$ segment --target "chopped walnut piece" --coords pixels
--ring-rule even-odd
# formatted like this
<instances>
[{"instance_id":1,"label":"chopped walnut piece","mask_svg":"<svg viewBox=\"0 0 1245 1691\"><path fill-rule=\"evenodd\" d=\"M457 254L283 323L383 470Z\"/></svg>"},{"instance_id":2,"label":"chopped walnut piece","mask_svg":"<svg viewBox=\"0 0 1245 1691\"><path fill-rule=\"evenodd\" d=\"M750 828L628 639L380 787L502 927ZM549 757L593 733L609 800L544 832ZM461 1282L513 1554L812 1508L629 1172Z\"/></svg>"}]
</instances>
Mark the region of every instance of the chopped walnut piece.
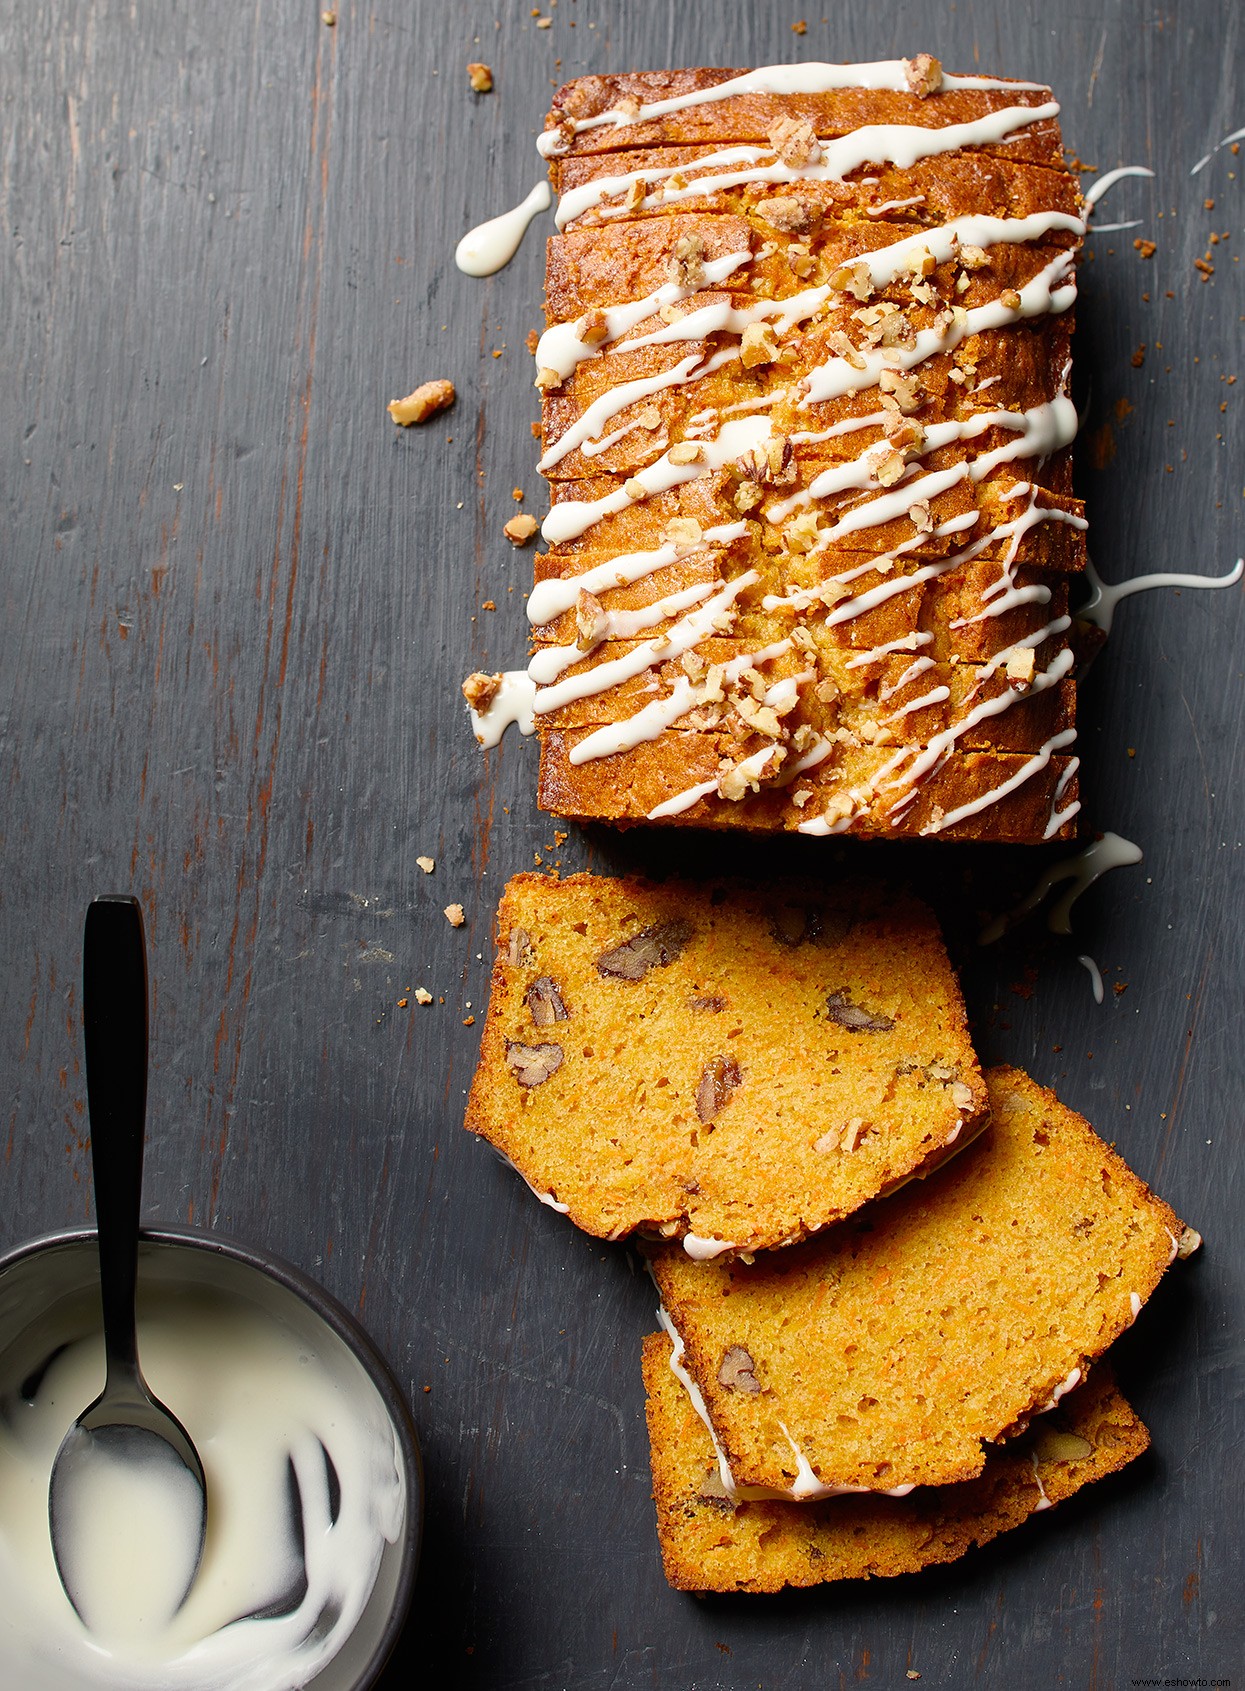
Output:
<instances>
[{"instance_id":1,"label":"chopped walnut piece","mask_svg":"<svg viewBox=\"0 0 1245 1691\"><path fill-rule=\"evenodd\" d=\"M629 499L633 501L641 501L648 497L648 490L644 483L637 477L630 477L624 483L624 491Z\"/></svg>"},{"instance_id":2,"label":"chopped walnut piece","mask_svg":"<svg viewBox=\"0 0 1245 1691\"><path fill-rule=\"evenodd\" d=\"M635 95L628 95L621 98L612 109L620 126L625 126L630 121L638 117L642 108L640 100Z\"/></svg>"},{"instance_id":3,"label":"chopped walnut piece","mask_svg":"<svg viewBox=\"0 0 1245 1691\"><path fill-rule=\"evenodd\" d=\"M671 447L668 454L668 460L672 465L681 466L690 464L700 461L704 455L703 446L697 441L681 441Z\"/></svg>"},{"instance_id":4,"label":"chopped walnut piece","mask_svg":"<svg viewBox=\"0 0 1245 1691\"><path fill-rule=\"evenodd\" d=\"M744 514L756 508L761 502L763 496L761 487L754 481L750 479L745 479L740 482L734 497L734 503L737 510Z\"/></svg>"},{"instance_id":5,"label":"chopped walnut piece","mask_svg":"<svg viewBox=\"0 0 1245 1691\"><path fill-rule=\"evenodd\" d=\"M564 1056L562 1047L555 1043L528 1045L514 1041L507 1041L505 1061L520 1087L533 1088L546 1082L561 1066Z\"/></svg>"},{"instance_id":6,"label":"chopped walnut piece","mask_svg":"<svg viewBox=\"0 0 1245 1691\"><path fill-rule=\"evenodd\" d=\"M793 553L802 554L809 552L817 545L820 537L816 510L809 509L802 512L787 523L783 531L783 540L788 550Z\"/></svg>"},{"instance_id":7,"label":"chopped walnut piece","mask_svg":"<svg viewBox=\"0 0 1245 1691\"><path fill-rule=\"evenodd\" d=\"M525 998L533 1023L538 1026L551 1025L555 1022L569 1019L570 1013L553 978L547 975L536 978L526 990Z\"/></svg>"},{"instance_id":8,"label":"chopped walnut piece","mask_svg":"<svg viewBox=\"0 0 1245 1691\"><path fill-rule=\"evenodd\" d=\"M914 502L907 512L908 516L918 534L931 534L934 527L933 518L929 499L923 499Z\"/></svg>"},{"instance_id":9,"label":"chopped walnut piece","mask_svg":"<svg viewBox=\"0 0 1245 1691\"><path fill-rule=\"evenodd\" d=\"M852 369L861 370L867 369L867 361L843 330L836 330L827 336L827 344L831 351L842 357Z\"/></svg>"},{"instance_id":10,"label":"chopped walnut piece","mask_svg":"<svg viewBox=\"0 0 1245 1691\"><path fill-rule=\"evenodd\" d=\"M556 370L548 367L540 367L533 385L542 392L561 387L563 378Z\"/></svg>"},{"instance_id":11,"label":"chopped walnut piece","mask_svg":"<svg viewBox=\"0 0 1245 1691\"><path fill-rule=\"evenodd\" d=\"M950 1087L950 1094L952 1102L957 1110L968 1110L974 1102L971 1088L961 1080L955 1080Z\"/></svg>"},{"instance_id":12,"label":"chopped walnut piece","mask_svg":"<svg viewBox=\"0 0 1245 1691\"><path fill-rule=\"evenodd\" d=\"M414 994L417 1003L421 1005L426 1005L433 1002L433 995L422 986L415 989Z\"/></svg>"},{"instance_id":13,"label":"chopped walnut piece","mask_svg":"<svg viewBox=\"0 0 1245 1691\"><path fill-rule=\"evenodd\" d=\"M1020 293L1016 290L1011 288L1004 288L1000 295L1000 303L1007 309L1011 311L1018 311L1021 307L1022 302Z\"/></svg>"},{"instance_id":14,"label":"chopped walnut piece","mask_svg":"<svg viewBox=\"0 0 1245 1691\"><path fill-rule=\"evenodd\" d=\"M756 732L768 738L777 739L782 738L783 730L778 716L774 708L758 704L751 696L743 695L736 702L736 708L746 724Z\"/></svg>"},{"instance_id":15,"label":"chopped walnut piece","mask_svg":"<svg viewBox=\"0 0 1245 1691\"><path fill-rule=\"evenodd\" d=\"M454 903L445 907L444 914L450 925L456 928L461 927L465 921L464 909L461 903Z\"/></svg>"},{"instance_id":16,"label":"chopped walnut piece","mask_svg":"<svg viewBox=\"0 0 1245 1691\"><path fill-rule=\"evenodd\" d=\"M756 1363L746 1348L740 1345L732 1345L725 1350L717 1373L718 1383L726 1390L742 1392L751 1395L759 1394L762 1388L755 1374Z\"/></svg>"},{"instance_id":17,"label":"chopped walnut piece","mask_svg":"<svg viewBox=\"0 0 1245 1691\"><path fill-rule=\"evenodd\" d=\"M404 399L390 402L387 408L395 424L405 427L424 422L438 412L449 407L455 400L456 395L453 383L447 379L434 379L422 384Z\"/></svg>"},{"instance_id":18,"label":"chopped walnut piece","mask_svg":"<svg viewBox=\"0 0 1245 1691\"><path fill-rule=\"evenodd\" d=\"M650 431L654 431L660 428L662 424L662 413L656 405L648 405L638 413L637 422L638 426Z\"/></svg>"},{"instance_id":19,"label":"chopped walnut piece","mask_svg":"<svg viewBox=\"0 0 1245 1691\"><path fill-rule=\"evenodd\" d=\"M435 868L435 861L431 856L421 855L416 857L417 866L426 874L431 874Z\"/></svg>"},{"instance_id":20,"label":"chopped walnut piece","mask_svg":"<svg viewBox=\"0 0 1245 1691\"><path fill-rule=\"evenodd\" d=\"M892 397L900 412L908 416L920 407L920 384L916 375L884 368L879 375L879 388L882 395Z\"/></svg>"},{"instance_id":21,"label":"chopped walnut piece","mask_svg":"<svg viewBox=\"0 0 1245 1691\"><path fill-rule=\"evenodd\" d=\"M743 333L741 347L741 360L746 369L775 362L779 352L775 330L769 322L755 322L747 325Z\"/></svg>"},{"instance_id":22,"label":"chopped walnut piece","mask_svg":"<svg viewBox=\"0 0 1245 1691\"><path fill-rule=\"evenodd\" d=\"M705 673L707 665L704 659L695 648L690 648L681 654L679 661L681 666L690 679L694 681L699 680Z\"/></svg>"},{"instance_id":23,"label":"chopped walnut piece","mask_svg":"<svg viewBox=\"0 0 1245 1691\"><path fill-rule=\"evenodd\" d=\"M794 195L781 195L762 201L760 208L761 215L775 228L784 233L793 234L806 234L820 218L820 211L804 198Z\"/></svg>"},{"instance_id":24,"label":"chopped walnut piece","mask_svg":"<svg viewBox=\"0 0 1245 1691\"><path fill-rule=\"evenodd\" d=\"M829 995L826 1002L827 1013L832 1021L852 1032L882 1032L891 1030L895 1024L894 1019L868 1010L861 1006L854 1004L845 992L839 991Z\"/></svg>"},{"instance_id":25,"label":"chopped walnut piece","mask_svg":"<svg viewBox=\"0 0 1245 1691\"><path fill-rule=\"evenodd\" d=\"M591 650L604 639L609 627L609 619L599 600L584 588L577 593L575 616L577 643L581 650Z\"/></svg>"},{"instance_id":26,"label":"chopped walnut piece","mask_svg":"<svg viewBox=\"0 0 1245 1691\"><path fill-rule=\"evenodd\" d=\"M507 953L508 961L515 966L530 966L535 960L535 952L530 935L520 925L511 930Z\"/></svg>"},{"instance_id":27,"label":"chopped walnut piece","mask_svg":"<svg viewBox=\"0 0 1245 1691\"><path fill-rule=\"evenodd\" d=\"M891 487L900 480L906 467L906 462L902 453L887 444L873 447L865 456L865 461L880 486Z\"/></svg>"},{"instance_id":28,"label":"chopped walnut piece","mask_svg":"<svg viewBox=\"0 0 1245 1691\"><path fill-rule=\"evenodd\" d=\"M812 275L816 267L816 262L808 246L804 243L790 242L783 255L789 268L796 277L804 279Z\"/></svg>"},{"instance_id":29,"label":"chopped walnut piece","mask_svg":"<svg viewBox=\"0 0 1245 1691\"><path fill-rule=\"evenodd\" d=\"M742 1083L742 1073L736 1060L729 1056L717 1055L712 1058L703 1070L697 1089L695 1102L697 1117L703 1123L710 1123L714 1121Z\"/></svg>"},{"instance_id":30,"label":"chopped walnut piece","mask_svg":"<svg viewBox=\"0 0 1245 1691\"><path fill-rule=\"evenodd\" d=\"M694 1012L701 1013L720 1013L728 1007L726 998L719 995L691 996L687 1002L687 1007Z\"/></svg>"},{"instance_id":31,"label":"chopped walnut piece","mask_svg":"<svg viewBox=\"0 0 1245 1691\"><path fill-rule=\"evenodd\" d=\"M856 260L841 266L834 271L830 278L830 284L836 291L849 293L859 301L866 301L872 297L874 290L873 280L868 264L863 260Z\"/></svg>"},{"instance_id":32,"label":"chopped walnut piece","mask_svg":"<svg viewBox=\"0 0 1245 1691\"><path fill-rule=\"evenodd\" d=\"M675 242L670 268L671 278L681 286L691 288L700 288L705 280L704 260L706 248L702 239L698 234L687 234L678 237Z\"/></svg>"},{"instance_id":33,"label":"chopped walnut piece","mask_svg":"<svg viewBox=\"0 0 1245 1691\"><path fill-rule=\"evenodd\" d=\"M821 1135L813 1144L813 1149L820 1154L827 1155L838 1149L842 1137L843 1129L838 1127L833 1127Z\"/></svg>"},{"instance_id":34,"label":"chopped walnut piece","mask_svg":"<svg viewBox=\"0 0 1245 1691\"><path fill-rule=\"evenodd\" d=\"M943 85L943 73L940 61L930 53L921 53L910 59L903 60L905 76L909 90L919 98L923 99L939 92Z\"/></svg>"},{"instance_id":35,"label":"chopped walnut piece","mask_svg":"<svg viewBox=\"0 0 1245 1691\"><path fill-rule=\"evenodd\" d=\"M1009 654L1006 664L1006 675L1008 680L1028 685L1033 679L1036 665L1035 652L1030 648L1017 648Z\"/></svg>"},{"instance_id":36,"label":"chopped walnut piece","mask_svg":"<svg viewBox=\"0 0 1245 1691\"><path fill-rule=\"evenodd\" d=\"M821 150L811 123L806 120L785 117L778 120L767 132L767 137L777 157L785 164L794 169L817 163L821 157Z\"/></svg>"},{"instance_id":37,"label":"chopped walnut piece","mask_svg":"<svg viewBox=\"0 0 1245 1691\"><path fill-rule=\"evenodd\" d=\"M487 64L480 62L471 62L466 66L472 90L478 93L486 93L492 91L494 86L492 71Z\"/></svg>"},{"instance_id":38,"label":"chopped walnut piece","mask_svg":"<svg viewBox=\"0 0 1245 1691\"><path fill-rule=\"evenodd\" d=\"M468 705L477 712L485 712L501 688L503 678L500 672L491 675L481 672L475 672L462 681L461 690Z\"/></svg>"},{"instance_id":39,"label":"chopped walnut piece","mask_svg":"<svg viewBox=\"0 0 1245 1691\"><path fill-rule=\"evenodd\" d=\"M1047 1462L1058 1462L1062 1463L1082 1461L1093 1455L1095 1446L1081 1435L1060 1429L1042 1426L1034 1437L1034 1454L1036 1459Z\"/></svg>"},{"instance_id":40,"label":"chopped walnut piece","mask_svg":"<svg viewBox=\"0 0 1245 1691\"><path fill-rule=\"evenodd\" d=\"M824 703L834 702L840 695L840 689L836 681L831 677L825 677L818 682L814 690L818 700Z\"/></svg>"},{"instance_id":41,"label":"chopped walnut piece","mask_svg":"<svg viewBox=\"0 0 1245 1691\"><path fill-rule=\"evenodd\" d=\"M642 204L646 196L646 187L644 182L637 178L630 183L624 198L624 205L626 210L635 210Z\"/></svg>"},{"instance_id":42,"label":"chopped walnut piece","mask_svg":"<svg viewBox=\"0 0 1245 1691\"><path fill-rule=\"evenodd\" d=\"M515 546L521 546L527 543L536 533L539 525L536 518L529 513L520 513L507 521L503 526L503 533Z\"/></svg>"},{"instance_id":43,"label":"chopped walnut piece","mask_svg":"<svg viewBox=\"0 0 1245 1691\"><path fill-rule=\"evenodd\" d=\"M702 543L703 533L700 522L693 518L674 518L667 523L662 536L679 551L694 549Z\"/></svg>"},{"instance_id":44,"label":"chopped walnut piece","mask_svg":"<svg viewBox=\"0 0 1245 1691\"><path fill-rule=\"evenodd\" d=\"M1203 1243L1202 1237L1199 1232L1190 1226L1184 1225L1175 1253L1180 1260L1185 1260L1195 1252Z\"/></svg>"},{"instance_id":45,"label":"chopped walnut piece","mask_svg":"<svg viewBox=\"0 0 1245 1691\"><path fill-rule=\"evenodd\" d=\"M682 920L644 927L630 939L597 957L596 966L598 973L607 978L638 982L652 967L667 967L680 955L694 935L692 923Z\"/></svg>"},{"instance_id":46,"label":"chopped walnut piece","mask_svg":"<svg viewBox=\"0 0 1245 1691\"><path fill-rule=\"evenodd\" d=\"M990 262L989 254L986 249L974 244L964 244L959 247L959 262L965 270L974 272L987 267Z\"/></svg>"},{"instance_id":47,"label":"chopped walnut piece","mask_svg":"<svg viewBox=\"0 0 1245 1691\"><path fill-rule=\"evenodd\" d=\"M852 1117L843 1128L839 1147L841 1151L852 1152L857 1148L867 1129L863 1118L857 1117Z\"/></svg>"},{"instance_id":48,"label":"chopped walnut piece","mask_svg":"<svg viewBox=\"0 0 1245 1691\"><path fill-rule=\"evenodd\" d=\"M608 337L609 327L605 311L595 307L577 321L574 332L577 340L585 344L597 345Z\"/></svg>"},{"instance_id":49,"label":"chopped walnut piece","mask_svg":"<svg viewBox=\"0 0 1245 1691\"><path fill-rule=\"evenodd\" d=\"M751 787L747 774L740 767L732 765L720 776L717 786L718 796L732 802L741 802Z\"/></svg>"}]
</instances>

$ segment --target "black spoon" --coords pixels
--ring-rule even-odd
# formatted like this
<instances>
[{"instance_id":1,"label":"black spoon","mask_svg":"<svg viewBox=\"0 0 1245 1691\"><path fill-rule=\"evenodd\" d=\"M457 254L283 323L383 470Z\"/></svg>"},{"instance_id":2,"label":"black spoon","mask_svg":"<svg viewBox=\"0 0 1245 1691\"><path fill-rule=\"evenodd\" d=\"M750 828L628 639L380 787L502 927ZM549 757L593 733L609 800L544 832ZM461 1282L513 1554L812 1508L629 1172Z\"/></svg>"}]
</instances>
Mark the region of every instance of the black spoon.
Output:
<instances>
[{"instance_id":1,"label":"black spoon","mask_svg":"<svg viewBox=\"0 0 1245 1691\"><path fill-rule=\"evenodd\" d=\"M106 1359L106 1382L102 1394L82 1412L63 1440L53 1467L49 1492L49 1515L53 1550L63 1586L79 1615L83 1613L82 1593L74 1591L74 1537L92 1467L102 1460L162 1468L173 1484L179 1483L198 1510L197 1548L186 1586L187 1594L201 1559L206 1529L206 1484L201 1460L183 1426L149 1390L138 1363L135 1304L148 1059L147 973L141 908L129 895L109 895L95 899L88 908L84 933L83 1018Z\"/></svg>"}]
</instances>

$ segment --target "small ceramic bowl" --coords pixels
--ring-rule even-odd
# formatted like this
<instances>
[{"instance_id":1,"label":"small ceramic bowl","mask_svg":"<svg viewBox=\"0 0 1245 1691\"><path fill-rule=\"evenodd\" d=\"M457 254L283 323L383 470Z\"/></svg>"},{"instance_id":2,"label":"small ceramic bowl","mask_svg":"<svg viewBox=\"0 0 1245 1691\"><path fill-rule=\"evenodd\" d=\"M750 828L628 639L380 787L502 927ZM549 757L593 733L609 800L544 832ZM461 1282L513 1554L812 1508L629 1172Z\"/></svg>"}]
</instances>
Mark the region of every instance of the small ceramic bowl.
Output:
<instances>
[{"instance_id":1,"label":"small ceramic bowl","mask_svg":"<svg viewBox=\"0 0 1245 1691\"><path fill-rule=\"evenodd\" d=\"M331 1394L342 1394L345 1415L358 1414L381 1442L385 1525L374 1583L350 1630L308 1678L294 1676L289 1683L325 1691L365 1691L375 1684L403 1626L418 1566L423 1510L422 1466L416 1435L406 1400L384 1359L358 1324L329 1294L294 1268L234 1241L208 1234L171 1229L143 1232L139 1252L140 1347L145 1299L176 1325L181 1309L245 1310L253 1357L265 1355L264 1323L270 1321L275 1342L294 1347L299 1363L323 1370ZM14 1448L42 1377L57 1361L48 1355L50 1334L98 1344L102 1375L102 1339L93 1339L100 1326L96 1243L93 1231L51 1235L21 1246L0 1260L0 1495L15 1482ZM88 1653L72 1649L38 1681L67 1691L125 1684L126 1679L94 1672ZM22 1517L38 1532L38 1477L28 1476L26 1503L0 1516L0 1563L3 1559L5 1530ZM267 1687L252 1659L202 1683L227 1691L234 1685ZM0 1633L14 1634L5 1604L23 1599L0 1589ZM200 1682L179 1663L168 1684L195 1688ZM321 1440L330 1496L339 1477ZM321 1629L333 1624L330 1602L318 1621ZM66 1426L86 1403L66 1411ZM45 1562L51 1551L45 1541L38 1554ZM348 1517L339 1489L335 1505ZM40 1612L33 1601L27 1604L27 1616Z\"/></svg>"}]
</instances>

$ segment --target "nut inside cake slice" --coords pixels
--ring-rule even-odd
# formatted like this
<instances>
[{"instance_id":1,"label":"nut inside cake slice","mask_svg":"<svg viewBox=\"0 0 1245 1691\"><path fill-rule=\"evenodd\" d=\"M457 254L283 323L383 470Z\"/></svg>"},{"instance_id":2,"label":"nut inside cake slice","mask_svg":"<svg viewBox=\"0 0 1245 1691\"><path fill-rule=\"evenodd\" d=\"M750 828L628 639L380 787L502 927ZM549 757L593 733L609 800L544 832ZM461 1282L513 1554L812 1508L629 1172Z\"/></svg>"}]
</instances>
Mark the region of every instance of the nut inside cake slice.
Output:
<instances>
[{"instance_id":1,"label":"nut inside cake slice","mask_svg":"<svg viewBox=\"0 0 1245 1691\"><path fill-rule=\"evenodd\" d=\"M591 1234L616 1238L635 1232L677 1240L688 1259L722 1257L794 1242L844 1216L968 1142L985 1121L985 1088L968 1035L962 999L932 912L915 900L873 884L647 882L581 874L564 879L528 874L511 880L501 900L492 993L465 1125L494 1144L535 1190Z\"/></svg>"},{"instance_id":2,"label":"nut inside cake slice","mask_svg":"<svg viewBox=\"0 0 1245 1691\"><path fill-rule=\"evenodd\" d=\"M982 1472L986 1446L1013 1433L1080 1383L1092 1363L1134 1319L1180 1247L1183 1225L1076 1113L1015 1068L987 1072L992 1122L976 1143L925 1182L912 1185L818 1240L747 1263L693 1265L677 1251L651 1249L651 1269L734 1482L809 1497L845 1486L877 1490L965 1481Z\"/></svg>"}]
</instances>

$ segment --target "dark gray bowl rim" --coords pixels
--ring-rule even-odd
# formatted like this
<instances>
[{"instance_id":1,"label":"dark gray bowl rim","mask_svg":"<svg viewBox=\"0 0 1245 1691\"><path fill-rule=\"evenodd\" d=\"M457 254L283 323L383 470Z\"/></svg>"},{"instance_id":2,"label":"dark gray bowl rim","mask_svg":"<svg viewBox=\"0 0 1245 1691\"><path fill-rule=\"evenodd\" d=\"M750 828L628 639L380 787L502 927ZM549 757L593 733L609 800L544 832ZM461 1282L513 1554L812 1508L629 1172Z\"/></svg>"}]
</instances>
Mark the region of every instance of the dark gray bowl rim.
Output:
<instances>
[{"instance_id":1,"label":"dark gray bowl rim","mask_svg":"<svg viewBox=\"0 0 1245 1691\"><path fill-rule=\"evenodd\" d=\"M300 1269L281 1258L226 1235L176 1227L140 1229L140 1243L204 1250L245 1264L297 1296L316 1313L356 1357L379 1392L395 1428L404 1461L409 1489L405 1528L401 1541L402 1561L393 1605L380 1639L356 1681L357 1691L368 1691L382 1672L406 1623L418 1570L422 1540L424 1493L422 1457L412 1412L389 1363L357 1319L331 1294ZM97 1242L95 1229L74 1229L49 1233L20 1244L0 1256L0 1275L28 1257L53 1249Z\"/></svg>"}]
</instances>

